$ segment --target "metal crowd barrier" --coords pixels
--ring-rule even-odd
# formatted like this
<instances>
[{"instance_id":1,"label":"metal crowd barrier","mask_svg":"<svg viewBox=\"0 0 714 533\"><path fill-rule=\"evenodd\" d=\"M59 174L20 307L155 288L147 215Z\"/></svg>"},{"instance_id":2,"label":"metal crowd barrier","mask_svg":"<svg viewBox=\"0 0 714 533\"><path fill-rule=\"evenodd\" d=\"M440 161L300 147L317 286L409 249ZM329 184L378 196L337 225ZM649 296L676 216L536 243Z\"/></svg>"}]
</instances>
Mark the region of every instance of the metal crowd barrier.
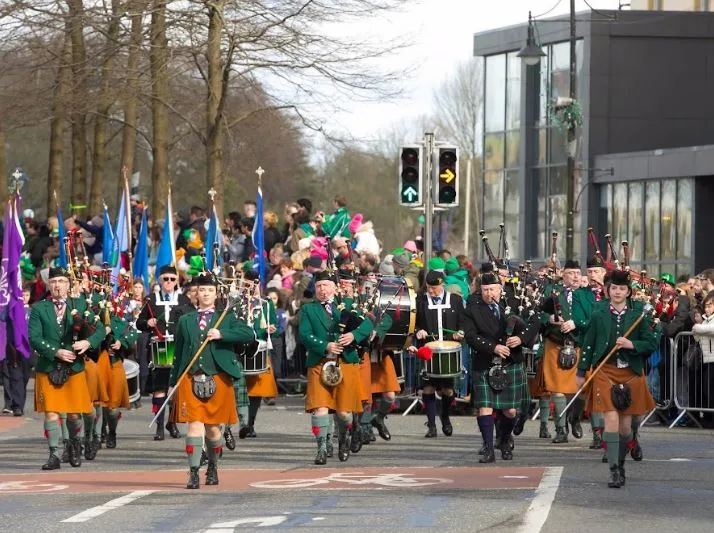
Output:
<instances>
[{"instance_id":1,"label":"metal crowd barrier","mask_svg":"<svg viewBox=\"0 0 714 533\"><path fill-rule=\"evenodd\" d=\"M699 417L706 413L714 413L714 355L710 356L714 347L714 336L698 336L701 341L697 340L692 332L683 332L676 335L672 347L669 372L671 389L671 399L679 412L669 427L673 428L685 416L701 428Z\"/></svg>"}]
</instances>

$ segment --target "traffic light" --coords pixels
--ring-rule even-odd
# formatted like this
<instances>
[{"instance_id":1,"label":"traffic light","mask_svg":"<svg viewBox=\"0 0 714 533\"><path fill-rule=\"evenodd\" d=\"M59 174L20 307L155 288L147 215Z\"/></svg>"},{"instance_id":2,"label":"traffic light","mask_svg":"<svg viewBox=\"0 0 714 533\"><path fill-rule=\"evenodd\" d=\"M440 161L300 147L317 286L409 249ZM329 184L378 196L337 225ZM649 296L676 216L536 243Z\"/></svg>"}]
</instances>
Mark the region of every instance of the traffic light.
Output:
<instances>
[{"instance_id":1,"label":"traffic light","mask_svg":"<svg viewBox=\"0 0 714 533\"><path fill-rule=\"evenodd\" d=\"M443 146L438 148L438 156L435 167L437 171L437 197L434 204L441 207L451 207L458 206L458 148L453 146Z\"/></svg>"},{"instance_id":2,"label":"traffic light","mask_svg":"<svg viewBox=\"0 0 714 533\"><path fill-rule=\"evenodd\" d=\"M402 147L401 152L399 170L399 191L400 197L399 201L401 206L419 206L422 202L422 188L423 183L422 176L423 147L416 145Z\"/></svg>"}]
</instances>

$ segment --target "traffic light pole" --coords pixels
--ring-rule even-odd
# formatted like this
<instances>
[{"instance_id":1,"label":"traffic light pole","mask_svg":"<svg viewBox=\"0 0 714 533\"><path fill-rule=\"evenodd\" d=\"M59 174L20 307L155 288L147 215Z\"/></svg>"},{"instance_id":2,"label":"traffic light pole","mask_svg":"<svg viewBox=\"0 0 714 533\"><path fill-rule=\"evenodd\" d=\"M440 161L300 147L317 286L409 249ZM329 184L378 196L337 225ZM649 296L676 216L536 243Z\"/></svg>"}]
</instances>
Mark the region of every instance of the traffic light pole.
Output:
<instances>
[{"instance_id":1,"label":"traffic light pole","mask_svg":"<svg viewBox=\"0 0 714 533\"><path fill-rule=\"evenodd\" d=\"M425 267L432 256L433 214L433 197L434 181L432 172L433 166L433 157L435 141L433 133L425 133L423 142L424 146L424 166L422 173L425 188L424 201L425 224L424 241L424 256L423 260Z\"/></svg>"}]
</instances>

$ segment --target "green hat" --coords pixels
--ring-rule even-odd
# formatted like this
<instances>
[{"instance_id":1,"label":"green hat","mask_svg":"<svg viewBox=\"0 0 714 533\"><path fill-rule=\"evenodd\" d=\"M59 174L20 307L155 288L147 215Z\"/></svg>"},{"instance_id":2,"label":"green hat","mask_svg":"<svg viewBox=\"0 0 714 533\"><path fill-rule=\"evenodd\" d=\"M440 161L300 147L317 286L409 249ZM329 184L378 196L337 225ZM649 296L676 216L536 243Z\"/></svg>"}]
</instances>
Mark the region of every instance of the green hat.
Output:
<instances>
[{"instance_id":1,"label":"green hat","mask_svg":"<svg viewBox=\"0 0 714 533\"><path fill-rule=\"evenodd\" d=\"M436 270L443 271L445 268L445 264L444 260L439 257L434 257L429 260L427 264L427 270Z\"/></svg>"},{"instance_id":2,"label":"green hat","mask_svg":"<svg viewBox=\"0 0 714 533\"><path fill-rule=\"evenodd\" d=\"M665 282L673 286L675 286L675 278L673 274L664 272L666 273L662 273L660 279Z\"/></svg>"},{"instance_id":3,"label":"green hat","mask_svg":"<svg viewBox=\"0 0 714 533\"><path fill-rule=\"evenodd\" d=\"M450 257L445 263L445 272L448 274L452 274L456 272L460 269L460 266L457 259L454 257Z\"/></svg>"},{"instance_id":4,"label":"green hat","mask_svg":"<svg viewBox=\"0 0 714 533\"><path fill-rule=\"evenodd\" d=\"M401 248L395 248L391 253L393 256L400 255L407 253L409 253L404 248L400 247Z\"/></svg>"}]
</instances>

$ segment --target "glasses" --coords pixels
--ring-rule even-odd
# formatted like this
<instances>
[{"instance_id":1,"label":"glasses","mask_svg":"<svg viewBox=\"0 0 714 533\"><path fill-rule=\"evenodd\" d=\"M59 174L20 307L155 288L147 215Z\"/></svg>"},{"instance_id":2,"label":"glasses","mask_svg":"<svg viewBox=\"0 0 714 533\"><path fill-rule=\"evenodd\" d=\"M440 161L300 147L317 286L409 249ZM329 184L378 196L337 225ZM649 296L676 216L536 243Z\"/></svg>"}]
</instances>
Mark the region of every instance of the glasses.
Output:
<instances>
[{"instance_id":1,"label":"glasses","mask_svg":"<svg viewBox=\"0 0 714 533\"><path fill-rule=\"evenodd\" d=\"M177 281L178 278L176 277L165 277L161 278L162 283L163 282L173 282Z\"/></svg>"}]
</instances>

